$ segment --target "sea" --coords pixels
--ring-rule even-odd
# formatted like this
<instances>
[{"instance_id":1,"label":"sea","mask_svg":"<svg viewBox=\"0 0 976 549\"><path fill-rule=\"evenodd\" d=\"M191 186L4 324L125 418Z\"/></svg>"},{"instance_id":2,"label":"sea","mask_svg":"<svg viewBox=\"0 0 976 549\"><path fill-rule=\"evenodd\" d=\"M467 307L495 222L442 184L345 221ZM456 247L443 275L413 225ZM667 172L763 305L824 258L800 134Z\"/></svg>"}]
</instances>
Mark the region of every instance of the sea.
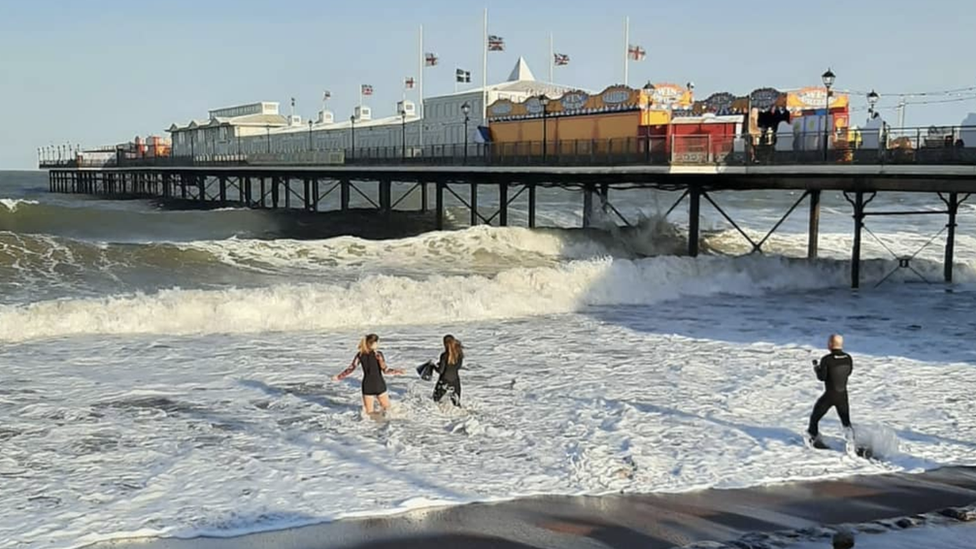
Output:
<instances>
[{"instance_id":1,"label":"sea","mask_svg":"<svg viewBox=\"0 0 976 549\"><path fill-rule=\"evenodd\" d=\"M383 224L393 238L371 240L350 236L310 238L269 212L245 209L183 210L145 200L118 201L48 193L46 173L0 171L0 548L69 549L104 540L143 537L229 536L437 505L503 500L539 494L580 495L690 491L976 464L976 200L960 207L953 284L942 283L946 217L942 215L868 217L861 289L850 289L851 207L838 192L823 195L819 260L807 261L806 203L800 204L757 253L713 206L702 203L702 256L686 257L687 202L667 214L678 193L638 189L611 191L610 200L631 227L612 212L595 211L596 227L581 230L582 196L578 190L539 189L537 229L527 229L524 196L513 201L509 227L467 226L464 205L450 197L447 230L419 234L378 215L361 222ZM841 451L811 451L801 439L820 388L811 367L833 332L842 333L855 362L850 391L853 421L880 459L865 460ZM393 407L382 422L361 415L359 372L338 383L330 379L352 360L359 338L375 331L390 365L408 373L387 379ZM802 195L781 192L716 192L712 198L757 242ZM463 409L432 403L432 383L414 375L414 367L439 355L445 333L464 342ZM937 195L880 194L868 208L918 211L944 208ZM828 440L844 442L833 411L821 423ZM490 214L498 200L483 192L479 203ZM399 207L420 208L416 192Z\"/></svg>"}]
</instances>

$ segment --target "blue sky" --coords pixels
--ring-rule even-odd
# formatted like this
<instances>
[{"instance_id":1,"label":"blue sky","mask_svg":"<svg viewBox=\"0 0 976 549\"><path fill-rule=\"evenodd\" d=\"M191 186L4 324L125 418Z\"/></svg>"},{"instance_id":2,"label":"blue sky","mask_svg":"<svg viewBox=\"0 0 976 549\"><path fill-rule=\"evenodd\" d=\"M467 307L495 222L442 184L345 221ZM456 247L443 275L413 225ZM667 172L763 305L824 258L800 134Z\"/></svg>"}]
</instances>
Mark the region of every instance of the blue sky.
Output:
<instances>
[{"instance_id":1,"label":"blue sky","mask_svg":"<svg viewBox=\"0 0 976 549\"><path fill-rule=\"evenodd\" d=\"M483 1L451 0L353 2L333 0L168 0L163 2L27 0L0 0L0 104L5 108L0 134L0 169L29 169L36 166L36 148L51 143L109 144L165 130L172 122L205 117L208 109L259 100L280 101L285 112L290 96L298 100L298 113L307 118L319 109L322 89L332 90L331 108L342 118L352 110L360 83L373 84L376 94L370 102L376 115L386 114L401 97L403 77L417 74L418 26L424 24L426 49L440 54L441 65L424 73L426 95L452 91L455 66L471 70L474 80L480 80ZM837 88L879 91L883 107L895 104L894 93L976 87L976 64L969 59L976 43L976 3L959 0L831 0L798 2L702 0L627 2L489 0L490 33L506 38L507 52L490 54L489 81L504 80L520 54L525 57L539 79L547 76L548 32L555 33L556 50L571 55L571 65L555 70L557 83L597 89L622 80L623 17L631 18L631 41L647 49L647 60L631 64L630 83L694 81L698 98L718 90L742 94L763 86L786 88L819 84L819 76L829 65L837 75ZM976 109L976 100L907 108L907 125L954 124ZM864 106L859 95L853 106ZM894 111L883 111L894 122Z\"/></svg>"}]
</instances>

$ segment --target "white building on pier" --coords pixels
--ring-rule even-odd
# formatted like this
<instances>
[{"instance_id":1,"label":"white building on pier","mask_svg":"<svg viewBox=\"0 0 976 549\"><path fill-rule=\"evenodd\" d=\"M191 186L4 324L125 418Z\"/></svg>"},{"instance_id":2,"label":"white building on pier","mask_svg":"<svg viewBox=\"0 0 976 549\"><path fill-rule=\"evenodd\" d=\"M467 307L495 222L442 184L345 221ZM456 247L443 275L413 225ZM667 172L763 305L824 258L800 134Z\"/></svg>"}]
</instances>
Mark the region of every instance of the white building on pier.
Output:
<instances>
[{"instance_id":1,"label":"white building on pier","mask_svg":"<svg viewBox=\"0 0 976 549\"><path fill-rule=\"evenodd\" d=\"M488 105L501 98L519 102L531 96L544 94L556 98L574 88L536 81L524 58L519 58L507 81L484 88L479 87L441 96L424 98L423 135L420 130L421 118L414 103L410 101L397 102L392 115L374 119L369 105L357 106L349 118L341 117L338 121L332 111L320 111L316 119L304 122L297 116L279 115L279 103L261 102L212 110L206 120L193 120L183 125L173 124L168 130L172 137L172 156L222 156L240 154L295 152L310 150L349 150L353 148L366 155L369 149L387 149L403 146L404 140L408 150L422 144L426 147L463 144L465 140L465 116L461 106L469 105L468 143L484 142L479 126L485 126L483 101L487 97Z\"/></svg>"}]
</instances>

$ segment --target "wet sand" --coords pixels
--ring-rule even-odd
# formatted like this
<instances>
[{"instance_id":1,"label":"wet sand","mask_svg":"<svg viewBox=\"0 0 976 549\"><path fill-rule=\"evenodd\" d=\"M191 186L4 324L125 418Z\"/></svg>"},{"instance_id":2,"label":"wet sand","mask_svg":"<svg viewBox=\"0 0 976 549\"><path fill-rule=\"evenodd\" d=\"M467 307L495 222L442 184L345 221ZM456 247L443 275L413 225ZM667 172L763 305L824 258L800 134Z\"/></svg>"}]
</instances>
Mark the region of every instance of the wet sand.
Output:
<instances>
[{"instance_id":1,"label":"wet sand","mask_svg":"<svg viewBox=\"0 0 976 549\"><path fill-rule=\"evenodd\" d=\"M947 468L920 474L902 474L856 477L839 480L786 484L735 490L709 490L676 494L618 495L586 497L535 497L504 502L421 509L397 515L342 520L324 524L230 538L146 539L97 544L93 548L188 549L237 549L260 548L291 549L416 549L430 547L460 547L471 549L559 548L564 549L626 548L665 549L702 541L731 541L753 532L797 531L827 525L870 522L976 504L976 468Z\"/></svg>"}]
</instances>

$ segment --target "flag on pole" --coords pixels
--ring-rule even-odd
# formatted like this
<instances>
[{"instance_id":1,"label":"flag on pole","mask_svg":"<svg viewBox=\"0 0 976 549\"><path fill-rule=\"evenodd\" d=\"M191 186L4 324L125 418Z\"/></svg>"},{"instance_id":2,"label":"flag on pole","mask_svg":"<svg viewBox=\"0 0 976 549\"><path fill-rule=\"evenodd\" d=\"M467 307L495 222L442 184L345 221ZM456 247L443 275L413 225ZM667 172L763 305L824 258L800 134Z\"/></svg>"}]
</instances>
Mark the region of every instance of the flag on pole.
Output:
<instances>
[{"instance_id":1,"label":"flag on pole","mask_svg":"<svg viewBox=\"0 0 976 549\"><path fill-rule=\"evenodd\" d=\"M361 94L365 96L369 96L373 95L373 85L363 84L361 87Z\"/></svg>"},{"instance_id":2,"label":"flag on pole","mask_svg":"<svg viewBox=\"0 0 976 549\"><path fill-rule=\"evenodd\" d=\"M495 35L489 35L488 40L487 47L488 51L504 51L504 40L502 37Z\"/></svg>"},{"instance_id":3,"label":"flag on pole","mask_svg":"<svg viewBox=\"0 0 976 549\"><path fill-rule=\"evenodd\" d=\"M325 90L324 92L323 90L323 97L322 95L323 101L326 101L330 99L331 97L331 93L329 90Z\"/></svg>"},{"instance_id":4,"label":"flag on pole","mask_svg":"<svg viewBox=\"0 0 976 549\"><path fill-rule=\"evenodd\" d=\"M456 71L456 83L471 83L471 75L470 71L466 71L462 69L458 68Z\"/></svg>"},{"instance_id":5,"label":"flag on pole","mask_svg":"<svg viewBox=\"0 0 976 549\"><path fill-rule=\"evenodd\" d=\"M425 53L425 66L430 67L438 65L439 61L438 56L434 53Z\"/></svg>"},{"instance_id":6,"label":"flag on pole","mask_svg":"<svg viewBox=\"0 0 976 549\"><path fill-rule=\"evenodd\" d=\"M296 103L296 101L294 97L292 97L290 101L290 105L293 109L295 107Z\"/></svg>"},{"instance_id":7,"label":"flag on pole","mask_svg":"<svg viewBox=\"0 0 976 549\"><path fill-rule=\"evenodd\" d=\"M638 45L629 45L628 50L628 55L630 59L636 61L640 61L644 59L646 55L646 50Z\"/></svg>"},{"instance_id":8,"label":"flag on pole","mask_svg":"<svg viewBox=\"0 0 976 549\"><path fill-rule=\"evenodd\" d=\"M408 77L405 79L404 86L405 84L405 89L413 89L415 86L415 81L413 77Z\"/></svg>"},{"instance_id":9,"label":"flag on pole","mask_svg":"<svg viewBox=\"0 0 976 549\"><path fill-rule=\"evenodd\" d=\"M554 53L554 66L563 66L568 65L570 61L570 57L566 54Z\"/></svg>"}]
</instances>

